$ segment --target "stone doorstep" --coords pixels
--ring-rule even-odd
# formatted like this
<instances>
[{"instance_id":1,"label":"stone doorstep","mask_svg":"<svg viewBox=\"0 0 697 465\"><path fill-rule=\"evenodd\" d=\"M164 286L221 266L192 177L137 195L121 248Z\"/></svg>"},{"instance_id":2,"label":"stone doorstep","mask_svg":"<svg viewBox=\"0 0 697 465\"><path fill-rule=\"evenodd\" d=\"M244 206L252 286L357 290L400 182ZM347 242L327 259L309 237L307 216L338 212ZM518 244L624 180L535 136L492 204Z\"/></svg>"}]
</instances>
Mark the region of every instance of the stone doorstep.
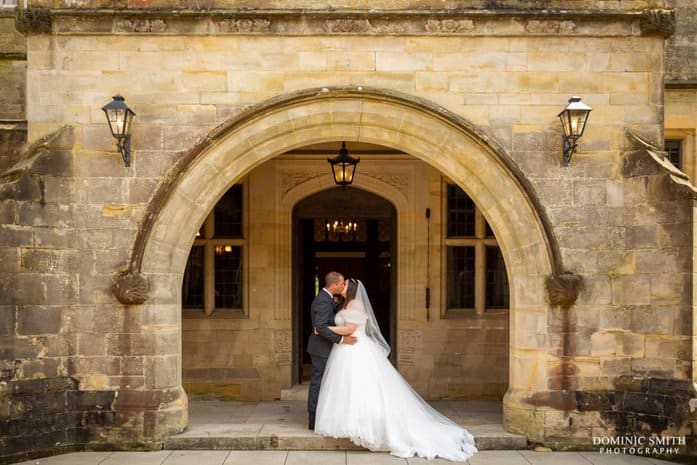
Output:
<instances>
[{"instance_id":1,"label":"stone doorstep","mask_svg":"<svg viewBox=\"0 0 697 465\"><path fill-rule=\"evenodd\" d=\"M247 431L220 431L218 435L213 431L206 431L206 425L199 425L192 431L188 431L182 434L168 437L164 439L164 449L181 450L211 450L222 449L245 450L326 450L337 451L364 450L347 439L328 438L317 435L310 431L297 428L280 428L276 425L255 425L245 424L251 429ZM510 433L480 432L470 430L474 437L476 446L480 450L520 450L527 449L528 444L525 436Z\"/></svg>"},{"instance_id":2,"label":"stone doorstep","mask_svg":"<svg viewBox=\"0 0 697 465\"><path fill-rule=\"evenodd\" d=\"M257 402L229 402L207 397L193 397L189 399L189 428L181 434L165 437L163 445L164 449L181 450L210 450L221 449L244 450L297 450L338 451L363 450L349 440L322 437L306 428L306 409L307 385L299 385L283 391L284 400L279 401ZM436 408L451 416L474 436L477 447L481 450L525 450L528 446L526 436L506 432L503 428L499 411L500 403L484 401L445 401L436 403Z\"/></svg>"},{"instance_id":3,"label":"stone doorstep","mask_svg":"<svg viewBox=\"0 0 697 465\"><path fill-rule=\"evenodd\" d=\"M289 389L281 389L281 400L300 400L307 401L308 391L308 384L300 384L299 385L295 385Z\"/></svg>"}]
</instances>

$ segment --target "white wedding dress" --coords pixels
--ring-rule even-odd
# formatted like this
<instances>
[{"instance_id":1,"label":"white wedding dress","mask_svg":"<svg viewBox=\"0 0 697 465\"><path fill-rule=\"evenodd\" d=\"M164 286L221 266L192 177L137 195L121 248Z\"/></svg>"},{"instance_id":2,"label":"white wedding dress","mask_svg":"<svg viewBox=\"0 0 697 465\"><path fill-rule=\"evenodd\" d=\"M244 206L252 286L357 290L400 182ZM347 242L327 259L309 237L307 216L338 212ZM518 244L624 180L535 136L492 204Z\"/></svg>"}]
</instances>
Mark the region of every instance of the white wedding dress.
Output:
<instances>
[{"instance_id":1,"label":"white wedding dress","mask_svg":"<svg viewBox=\"0 0 697 465\"><path fill-rule=\"evenodd\" d=\"M344 325L346 321L355 324L357 328L354 334L358 340L354 345L334 344L322 380L316 416L315 432L321 435L337 438L349 438L356 444L374 451L388 451L393 455L404 458L416 456L430 459L437 457L454 461L464 461L477 452L472 435L464 429L435 410L419 396L388 360L385 349L366 333L366 322L370 320L360 300L352 300L346 309L339 311L335 317L335 325Z\"/></svg>"}]
</instances>

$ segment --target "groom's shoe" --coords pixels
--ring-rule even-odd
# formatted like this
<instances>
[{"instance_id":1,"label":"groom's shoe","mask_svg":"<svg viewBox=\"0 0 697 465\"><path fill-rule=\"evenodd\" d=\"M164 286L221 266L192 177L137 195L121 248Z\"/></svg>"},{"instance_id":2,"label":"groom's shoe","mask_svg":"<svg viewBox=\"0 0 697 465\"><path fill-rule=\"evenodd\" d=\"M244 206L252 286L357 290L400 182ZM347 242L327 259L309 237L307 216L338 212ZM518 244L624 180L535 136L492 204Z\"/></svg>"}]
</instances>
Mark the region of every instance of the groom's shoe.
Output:
<instances>
[{"instance_id":1,"label":"groom's shoe","mask_svg":"<svg viewBox=\"0 0 697 465\"><path fill-rule=\"evenodd\" d=\"M315 429L314 424L309 424L308 427L309 430L313 430Z\"/></svg>"},{"instance_id":2,"label":"groom's shoe","mask_svg":"<svg viewBox=\"0 0 697 465\"><path fill-rule=\"evenodd\" d=\"M310 430L314 430L315 426L315 416L314 412L310 412L308 418L308 429Z\"/></svg>"}]
</instances>

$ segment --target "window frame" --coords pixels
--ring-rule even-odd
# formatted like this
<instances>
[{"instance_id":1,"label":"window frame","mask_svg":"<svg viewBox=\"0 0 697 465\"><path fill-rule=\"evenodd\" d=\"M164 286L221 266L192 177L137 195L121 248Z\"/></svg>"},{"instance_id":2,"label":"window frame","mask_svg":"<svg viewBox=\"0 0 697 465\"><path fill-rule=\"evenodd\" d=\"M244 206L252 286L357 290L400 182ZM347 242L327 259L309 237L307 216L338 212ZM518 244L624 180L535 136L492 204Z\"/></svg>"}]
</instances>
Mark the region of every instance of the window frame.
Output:
<instances>
[{"instance_id":1,"label":"window frame","mask_svg":"<svg viewBox=\"0 0 697 465\"><path fill-rule=\"evenodd\" d=\"M475 235L470 237L448 237L448 185L458 185L443 178L441 193L441 216L442 220L441 235L442 246L441 257L441 286L442 304L441 316L446 319L468 318L473 316L480 317L487 315L508 315L510 307L506 308L486 308L486 280L487 276L486 263L486 247L495 247L501 250L494 235L486 237L486 220L477 204L473 201L475 209ZM474 308L466 308L448 307L448 247L473 247L475 256L474 275ZM510 281L509 283L509 295L510 293Z\"/></svg>"},{"instance_id":2,"label":"window frame","mask_svg":"<svg viewBox=\"0 0 697 465\"><path fill-rule=\"evenodd\" d=\"M664 131L664 140L681 140L681 161L682 167L680 168L690 179L694 184L697 173L695 146L695 129L673 128L666 128Z\"/></svg>"},{"instance_id":3,"label":"window frame","mask_svg":"<svg viewBox=\"0 0 697 465\"><path fill-rule=\"evenodd\" d=\"M203 310L199 307L184 307L182 302L182 310L183 318L190 319L204 318L227 319L235 319L248 318L249 310L249 254L248 233L249 199L247 182L239 182L231 185L228 189L237 184L241 185L242 193L242 214L241 237L215 237L215 204L208 214L200 228L204 236L195 238L191 246L203 246ZM215 307L215 247L227 245L241 248L240 258L242 262L241 266L242 270L241 284L242 290L242 308Z\"/></svg>"}]
</instances>

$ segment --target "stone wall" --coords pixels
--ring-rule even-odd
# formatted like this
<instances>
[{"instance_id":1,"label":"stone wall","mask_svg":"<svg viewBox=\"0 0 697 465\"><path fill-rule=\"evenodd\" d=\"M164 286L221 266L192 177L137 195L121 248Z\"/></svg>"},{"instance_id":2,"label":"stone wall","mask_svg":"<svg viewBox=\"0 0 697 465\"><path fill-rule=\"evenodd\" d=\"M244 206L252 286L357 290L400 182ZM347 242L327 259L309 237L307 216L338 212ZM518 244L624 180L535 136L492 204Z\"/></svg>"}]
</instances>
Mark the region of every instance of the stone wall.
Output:
<instances>
[{"instance_id":1,"label":"stone wall","mask_svg":"<svg viewBox=\"0 0 697 465\"><path fill-rule=\"evenodd\" d=\"M14 20L14 10L0 8L0 120L23 120L25 116L26 52L26 37L16 30Z\"/></svg>"},{"instance_id":2,"label":"stone wall","mask_svg":"<svg viewBox=\"0 0 697 465\"><path fill-rule=\"evenodd\" d=\"M676 10L676 23L675 34L668 39L666 45L666 83L672 85L684 85L690 82L693 87L697 85L697 45L694 38L697 34L697 7L693 0L670 0L666 5Z\"/></svg>"},{"instance_id":3,"label":"stone wall","mask_svg":"<svg viewBox=\"0 0 697 465\"><path fill-rule=\"evenodd\" d=\"M186 397L182 390L181 272L197 229L224 189L284 150L312 143L343 139L390 143L426 162L465 188L481 207L501 241L512 282L509 387L505 405L506 425L536 441L553 443L561 432L571 445L589 443L594 427L620 432L622 425L600 421L600 408L585 411L576 393L615 391L622 376L691 381L693 360L683 352L691 335L692 211L688 201L673 192L667 177L638 155L626 136L629 128L656 142L663 134L663 41L657 25L633 15L538 15L514 21L510 16L459 18L454 23L420 16L389 24L288 15L273 23L207 17L111 17L112 13L74 22L65 11L52 23L54 33L29 35L27 105L31 143L69 123L74 139L41 156L27 151L31 168L3 178L3 239L0 292L12 297L2 309L24 373L18 379L71 376L83 391L120 391L115 408L121 429L104 428L104 441L155 441L186 426ZM412 340L413 368L402 359L404 375L422 392L434 397L463 393L462 371L453 369L458 348L448 342L481 333L480 326L446 320L436 294L434 321L425 323L422 305L424 278L407 272L399 274L400 329ZM246 331L249 363L259 373L261 398L272 398L289 381L286 338L291 326L288 251L268 240L250 251L254 266L270 270L273 292L265 293L256 279L250 284L259 301L240 326ZM143 259L151 298L143 305L121 305L110 291L112 277L124 270L138 271L131 258L152 206L169 214L154 225ZM549 273L553 245L543 245L539 216L549 219L551 241L558 246L561 266L583 276L586 288L572 308L551 309L544 292L544 274ZM137 115L133 138L134 164L124 168L99 108L120 92ZM559 112L574 93L593 107L589 125L569 168L561 166ZM425 260L424 225L403 208L399 240L403 270L417 270ZM317 104L309 97L277 116L260 103L314 87ZM430 185L413 181L406 198L429 199L435 212L439 202L432 176ZM314 194L329 177L297 176L307 181L298 188ZM291 243L287 220L274 222L280 245ZM321 100L322 86L350 90L334 99ZM381 190L401 183L384 168ZM262 326L271 329L262 342L248 336ZM294 184L282 176L271 183L276 190ZM158 186L175 186L163 202ZM270 210L288 215L292 201ZM282 30L307 26L308 30L290 35ZM470 132L452 129L461 118ZM185 178L175 177L189 156ZM365 88L375 89L365 101L358 95ZM240 116L234 129L220 124ZM256 222L256 234L273 234ZM587 421L568 423L571 413ZM650 430L661 433L659 421Z\"/></svg>"},{"instance_id":4,"label":"stone wall","mask_svg":"<svg viewBox=\"0 0 697 465\"><path fill-rule=\"evenodd\" d=\"M4 402L9 402L9 408L0 415L0 463L10 463L48 455L82 449L86 443L99 443L100 438L99 431L106 426L114 424L115 414L113 407L115 391L79 391L75 380L67 377L56 377L22 380L4 379L0 386L0 399Z\"/></svg>"},{"instance_id":5,"label":"stone wall","mask_svg":"<svg viewBox=\"0 0 697 465\"><path fill-rule=\"evenodd\" d=\"M20 152L26 140L25 103L26 71L26 37L18 33L14 24L14 10L0 8L0 173L2 173L16 162Z\"/></svg>"},{"instance_id":6,"label":"stone wall","mask_svg":"<svg viewBox=\"0 0 697 465\"><path fill-rule=\"evenodd\" d=\"M69 355L85 350L78 348L88 335L77 333L78 329L92 323L94 315L87 315L77 300L77 270L67 265L77 265L76 245L70 232L74 224L69 213L72 198L66 186L72 173L70 158L72 139L70 131L64 131L40 141L30 150L24 153L24 168L5 172L0 178L0 283L0 403L0 460L22 460L61 451L68 451L92 441L105 441L105 427L117 423L114 408L115 390L87 389L67 373L76 373L92 362L93 358L71 359Z\"/></svg>"},{"instance_id":7,"label":"stone wall","mask_svg":"<svg viewBox=\"0 0 697 465\"><path fill-rule=\"evenodd\" d=\"M604 0L594 1L540 0L409 0L397 2L393 0L330 0L319 4L311 0L210 0L204 5L184 0L165 0L154 2L139 0L131 0L120 5L124 8L180 9L184 8L229 9L319 9L400 10L409 10L422 9L427 10L450 9L530 10L551 9L576 10L639 10L647 8L663 8L669 0ZM29 5L34 7L57 8L78 8L68 0L58 2L47 0L30 0ZM93 0L79 3L79 8L105 8L105 2Z\"/></svg>"}]
</instances>

